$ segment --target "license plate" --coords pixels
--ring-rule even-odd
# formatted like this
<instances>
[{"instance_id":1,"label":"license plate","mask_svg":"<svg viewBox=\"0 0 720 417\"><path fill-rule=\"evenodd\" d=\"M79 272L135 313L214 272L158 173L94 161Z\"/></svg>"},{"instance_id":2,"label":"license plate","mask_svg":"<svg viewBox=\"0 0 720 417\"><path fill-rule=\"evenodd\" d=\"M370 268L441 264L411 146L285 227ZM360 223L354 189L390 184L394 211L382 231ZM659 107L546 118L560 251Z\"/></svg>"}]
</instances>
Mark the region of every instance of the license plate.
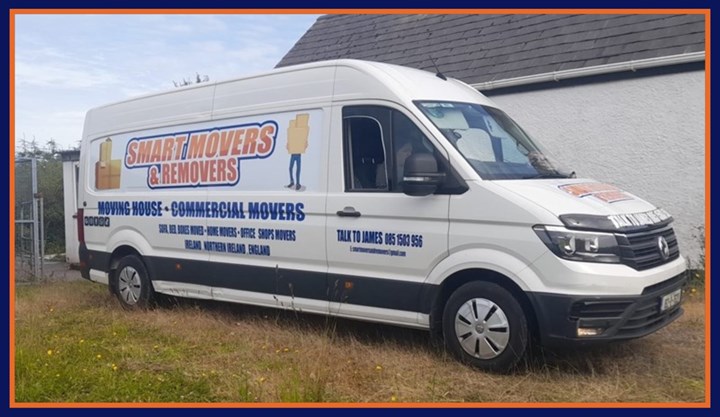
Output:
<instances>
[{"instance_id":1,"label":"license plate","mask_svg":"<svg viewBox=\"0 0 720 417\"><path fill-rule=\"evenodd\" d=\"M661 300L661 304L660 309L661 312L671 308L679 304L681 300L681 289L677 289L677 290L669 294L663 296Z\"/></svg>"}]
</instances>

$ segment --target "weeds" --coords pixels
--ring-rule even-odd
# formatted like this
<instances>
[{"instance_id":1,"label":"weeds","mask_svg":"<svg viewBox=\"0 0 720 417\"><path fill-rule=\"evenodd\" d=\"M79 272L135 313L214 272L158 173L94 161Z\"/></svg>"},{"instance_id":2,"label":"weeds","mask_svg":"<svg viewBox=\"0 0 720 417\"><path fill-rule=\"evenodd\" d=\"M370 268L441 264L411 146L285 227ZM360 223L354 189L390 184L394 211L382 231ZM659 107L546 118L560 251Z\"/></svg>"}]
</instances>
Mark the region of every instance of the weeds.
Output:
<instances>
[{"instance_id":1,"label":"weeds","mask_svg":"<svg viewBox=\"0 0 720 417\"><path fill-rule=\"evenodd\" d=\"M170 307L141 312L123 311L102 285L81 281L22 286L17 289L15 311L15 397L18 402L429 402L558 402L623 402L628 401L697 402L705 399L704 362L704 306L698 297L685 301L685 315L666 329L640 340L584 349L544 351L542 358L528 361L527 368L509 375L487 374L464 366L431 346L426 332L340 319L214 302L179 300Z\"/></svg>"},{"instance_id":2,"label":"weeds","mask_svg":"<svg viewBox=\"0 0 720 417\"><path fill-rule=\"evenodd\" d=\"M700 249L700 253L698 256L697 261L689 258L687 259L689 275L688 285L691 289L697 289L704 290L705 282L705 238L705 228L703 224L695 228L695 232L693 234L693 238L698 242Z\"/></svg>"}]
</instances>

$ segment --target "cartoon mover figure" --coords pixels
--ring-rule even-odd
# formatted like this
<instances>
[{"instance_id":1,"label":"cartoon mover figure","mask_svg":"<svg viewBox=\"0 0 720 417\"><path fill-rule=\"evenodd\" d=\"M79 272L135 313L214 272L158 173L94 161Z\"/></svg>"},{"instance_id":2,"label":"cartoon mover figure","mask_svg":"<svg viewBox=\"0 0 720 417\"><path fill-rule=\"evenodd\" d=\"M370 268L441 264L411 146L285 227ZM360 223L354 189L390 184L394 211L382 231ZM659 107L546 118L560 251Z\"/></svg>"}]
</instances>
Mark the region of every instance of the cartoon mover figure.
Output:
<instances>
[{"instance_id":1,"label":"cartoon mover figure","mask_svg":"<svg viewBox=\"0 0 720 417\"><path fill-rule=\"evenodd\" d=\"M300 179L301 167L301 157L305 152L308 146L309 127L308 123L309 119L309 114L297 114L295 119L290 120L287 135L287 143L286 147L290 156L289 168L290 182L286 187L292 189L300 191L304 189L301 185ZM293 168L295 168L295 177L293 177Z\"/></svg>"},{"instance_id":2,"label":"cartoon mover figure","mask_svg":"<svg viewBox=\"0 0 720 417\"><path fill-rule=\"evenodd\" d=\"M100 151L99 160L95 165L95 187L97 190L118 189L120 188L120 182L121 160L111 160L112 148L112 142L110 138L100 144Z\"/></svg>"}]
</instances>

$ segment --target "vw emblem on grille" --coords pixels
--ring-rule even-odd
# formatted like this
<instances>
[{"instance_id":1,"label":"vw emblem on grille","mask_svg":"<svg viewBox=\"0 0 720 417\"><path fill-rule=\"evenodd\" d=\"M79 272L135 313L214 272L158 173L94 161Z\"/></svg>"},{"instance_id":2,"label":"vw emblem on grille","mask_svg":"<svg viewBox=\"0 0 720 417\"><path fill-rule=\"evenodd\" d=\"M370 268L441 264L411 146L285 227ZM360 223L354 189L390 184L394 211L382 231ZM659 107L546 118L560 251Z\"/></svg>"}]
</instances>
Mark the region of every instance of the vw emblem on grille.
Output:
<instances>
[{"instance_id":1,"label":"vw emblem on grille","mask_svg":"<svg viewBox=\"0 0 720 417\"><path fill-rule=\"evenodd\" d=\"M657 246L660 254L663 260L667 260L668 259L670 255L670 251L669 246L666 240L663 236L659 236L657 240Z\"/></svg>"}]
</instances>

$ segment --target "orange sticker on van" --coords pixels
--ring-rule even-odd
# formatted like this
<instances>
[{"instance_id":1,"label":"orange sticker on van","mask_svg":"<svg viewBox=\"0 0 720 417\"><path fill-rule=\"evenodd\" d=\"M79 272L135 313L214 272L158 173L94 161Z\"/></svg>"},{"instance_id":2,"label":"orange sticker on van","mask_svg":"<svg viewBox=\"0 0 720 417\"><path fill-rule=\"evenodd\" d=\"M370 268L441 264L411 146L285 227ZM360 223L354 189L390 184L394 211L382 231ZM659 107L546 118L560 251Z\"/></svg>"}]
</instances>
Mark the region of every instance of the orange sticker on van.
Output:
<instances>
[{"instance_id":1,"label":"orange sticker on van","mask_svg":"<svg viewBox=\"0 0 720 417\"><path fill-rule=\"evenodd\" d=\"M593 197L598 199L607 203L611 203L633 199L633 197L615 186L603 183L591 182L593 183L581 183L562 185L558 188L572 195L580 198L589 197Z\"/></svg>"}]
</instances>

